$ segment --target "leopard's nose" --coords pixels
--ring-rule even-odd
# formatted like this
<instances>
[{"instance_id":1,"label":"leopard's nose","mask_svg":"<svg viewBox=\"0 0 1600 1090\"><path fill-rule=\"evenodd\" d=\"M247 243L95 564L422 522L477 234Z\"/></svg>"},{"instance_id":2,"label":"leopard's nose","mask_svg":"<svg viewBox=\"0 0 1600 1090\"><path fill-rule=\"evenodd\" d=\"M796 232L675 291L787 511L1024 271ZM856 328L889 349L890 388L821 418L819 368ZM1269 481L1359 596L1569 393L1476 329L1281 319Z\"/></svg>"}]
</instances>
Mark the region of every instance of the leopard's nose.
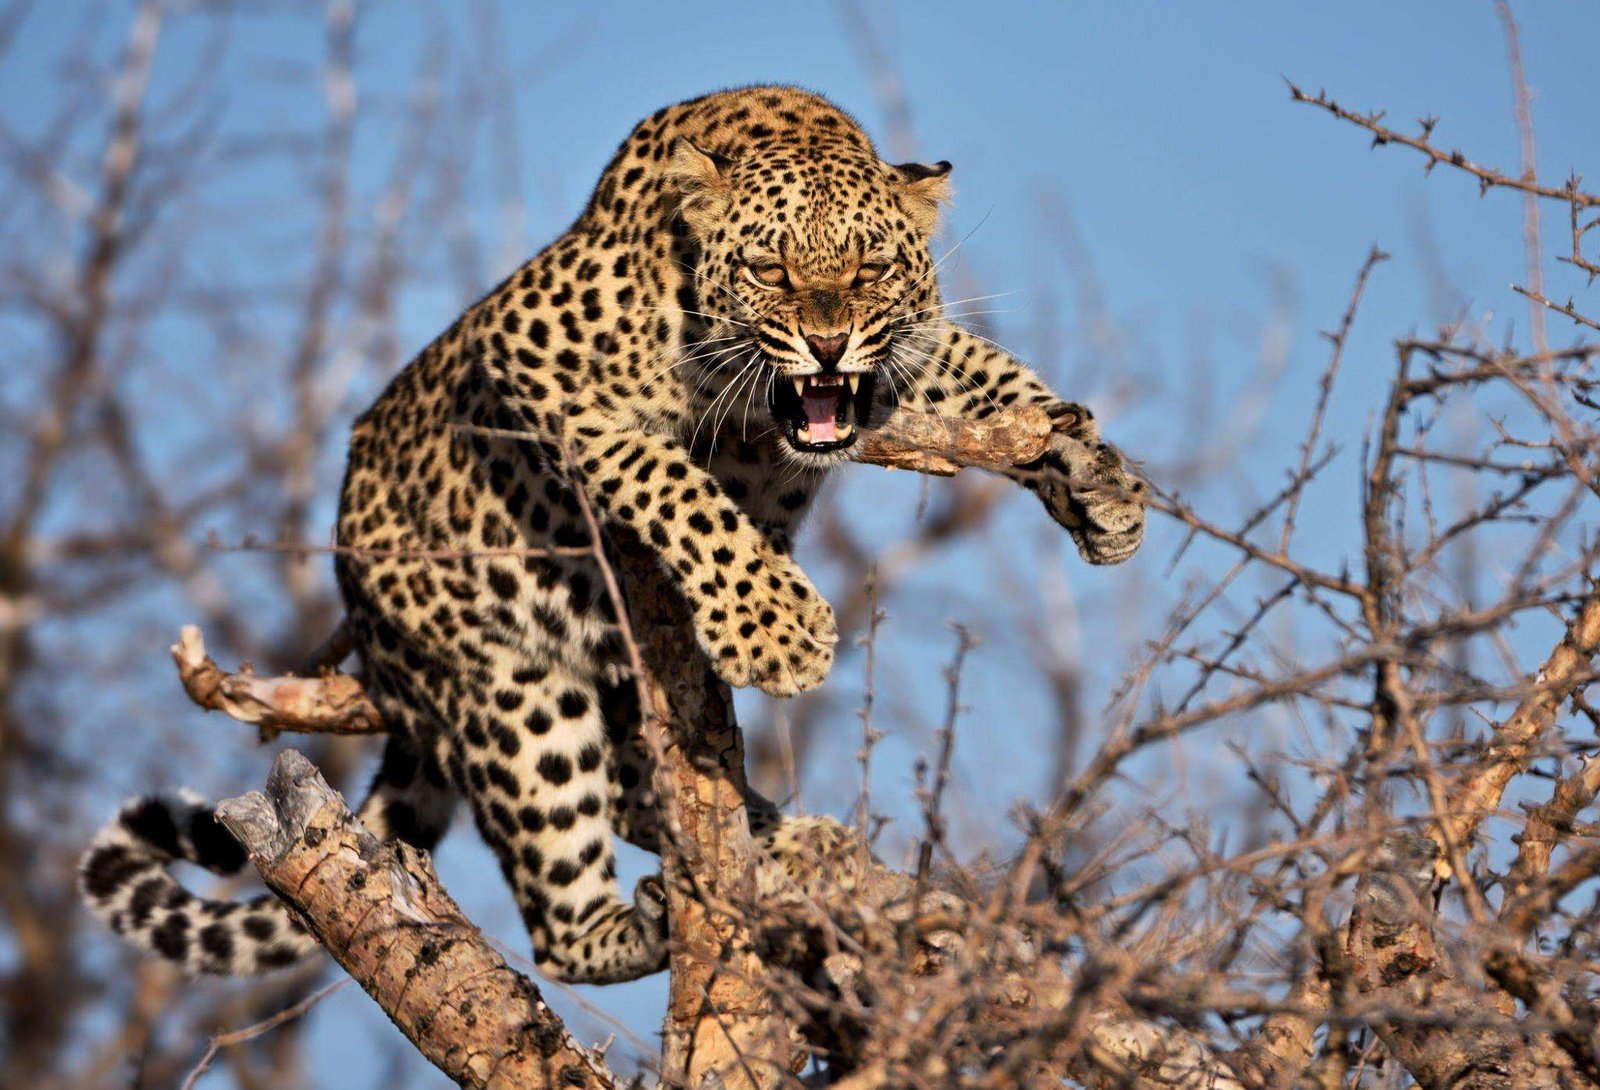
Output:
<instances>
[{"instance_id":1,"label":"leopard's nose","mask_svg":"<svg viewBox=\"0 0 1600 1090\"><path fill-rule=\"evenodd\" d=\"M806 334L805 340L813 356L825 370L836 368L843 355L849 337L848 333L840 333L825 337L813 334Z\"/></svg>"}]
</instances>

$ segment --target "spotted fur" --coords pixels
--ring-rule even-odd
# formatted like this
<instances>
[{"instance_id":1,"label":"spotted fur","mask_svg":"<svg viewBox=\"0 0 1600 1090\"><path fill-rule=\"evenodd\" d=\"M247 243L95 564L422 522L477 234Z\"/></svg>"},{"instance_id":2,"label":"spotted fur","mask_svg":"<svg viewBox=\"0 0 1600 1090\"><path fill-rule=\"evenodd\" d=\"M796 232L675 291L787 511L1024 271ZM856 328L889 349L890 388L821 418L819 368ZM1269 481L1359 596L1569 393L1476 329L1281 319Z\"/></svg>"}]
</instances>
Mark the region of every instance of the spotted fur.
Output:
<instances>
[{"instance_id":1,"label":"spotted fur","mask_svg":"<svg viewBox=\"0 0 1600 1090\"><path fill-rule=\"evenodd\" d=\"M571 981L624 981L664 967L665 918L659 883L650 878L626 901L614 880L612 833L653 850L657 820L632 688L616 681L621 658L615 614L592 558L580 494L616 540L651 548L693 612L694 637L727 682L785 697L819 684L830 668L836 636L832 611L791 557L792 535L828 470L847 459L853 438L895 405L982 418L1010 404L1041 404L1066 423L1046 457L1012 475L1037 494L1091 562L1120 562L1136 548L1144 525L1138 485L1099 439L1088 411L1059 400L1016 359L944 318L929 243L950 165L885 164L853 120L821 97L791 88L761 87L711 95L652 114L621 145L575 225L468 311L404 370L354 426L338 524L337 576L372 694L395 733L361 819L380 833L431 846L462 796L516 895L542 971ZM122 934L197 971L248 972L313 946L272 903L219 907L184 894L161 869L171 859L238 865L238 850L195 803L143 801L121 815L88 853L82 874L89 901ZM829 840L827 829L776 824L767 803L753 817L769 852Z\"/></svg>"}]
</instances>

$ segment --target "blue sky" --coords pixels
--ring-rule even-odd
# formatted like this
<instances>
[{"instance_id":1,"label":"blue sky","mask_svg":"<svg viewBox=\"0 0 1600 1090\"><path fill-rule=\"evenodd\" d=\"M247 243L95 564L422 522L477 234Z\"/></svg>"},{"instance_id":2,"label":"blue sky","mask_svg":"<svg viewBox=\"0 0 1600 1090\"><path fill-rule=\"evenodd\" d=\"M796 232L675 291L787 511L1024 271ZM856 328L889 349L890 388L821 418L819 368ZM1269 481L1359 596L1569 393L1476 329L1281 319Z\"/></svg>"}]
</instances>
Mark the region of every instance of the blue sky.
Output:
<instances>
[{"instance_id":1,"label":"blue sky","mask_svg":"<svg viewBox=\"0 0 1600 1090\"><path fill-rule=\"evenodd\" d=\"M1441 116L1435 140L1515 173L1518 148L1501 30L1491 2L1011 3L864 4L893 72L871 71L848 18L830 4L500 3L492 41L518 79L514 171L529 204L524 239L498 237L493 185L479 185L475 222L492 254L527 256L574 216L610 152L635 121L663 104L728 85L790 81L827 93L882 137L887 127L881 81L891 75L913 112L911 157L952 160L957 192L950 237L965 238L951 278L1001 293L994 328L1025 355L1058 343L1059 358L1037 360L1042 371L1084 384L1062 392L1094 402L1133 378L1108 426L1113 438L1158 462L1241 425L1233 395L1256 380L1264 337L1287 337L1287 369L1260 412L1261 469L1213 500L1219 518L1276 488L1309 412L1325 351L1315 331L1335 324L1369 245L1395 255L1373 278L1332 407L1328 434L1353 452L1392 362L1392 338L1466 313L1525 345L1526 305L1508 289L1523 273L1519 201L1442 171L1425 180L1416 155L1392 148L1369 151L1364 135L1288 98L1284 76L1358 109L1387 108L1390 122L1409 132L1423 113ZM1000 565L1015 585L1059 573L1084 607L1126 592L1161 599L1176 533L1157 525L1146 553L1121 573L1089 572L1029 505L1011 505L1001 538L964 545L918 574L886 638L898 641L900 678L929 677L950 643L940 624L971 602L974 567ZM1600 174L1594 137L1600 4L1519 4L1542 174L1558 181L1571 169ZM1044 714L1044 693L1016 684L1026 667L999 633L974 659L969 721L1009 732L958 755L958 783L1035 798L1046 788L1026 749ZM483 4L373 4L357 46L362 94L402 95L429 44L476 50ZM317 29L304 19L250 15L220 54L200 26L178 26L162 46L156 86L176 87L193 64L249 75L273 58L319 61ZM48 59L100 6L65 2L40 4L0 77L8 122L24 134L45 115L55 85ZM393 1032L353 988L330 1001L312 1027L318 1085L363 1085L374 1043ZM442 870L471 913L520 950L526 943L487 856L461 835L445 849ZM849 481L845 499L866 534L885 545L906 532L920 495L917 483L874 475ZM321 102L243 80L222 105L229 127L313 126ZM1344 547L1355 471L1348 461L1327 502L1307 508L1304 535L1326 560ZM401 318L407 354L450 321L463 300L443 287L417 292ZM650 1041L663 988L657 981L588 995ZM1081 283L1089 270L1122 345L1119 364L1090 351ZM885 791L906 793L910 762L927 735L907 730L884 747ZM269 176L242 176L231 195L271 211L297 199ZM839 812L851 797L838 766L822 769L807 802ZM1191 435L1180 405L1200 373L1213 408L1207 435ZM392 154L380 128L358 145L358 172L377 180ZM1584 286L1547 258L1548 293L1560 299ZM1545 209L1546 254L1560 252L1564 213ZM1117 663L1096 663L1091 707L1103 700ZM104 35L121 34L123 7L109 6ZM824 756L848 761L849 731ZM1570 326L1553 318L1552 341L1574 340ZM1284 290L1291 298L1288 320L1273 324ZM846 699L860 685L841 670ZM509 268L488 269L484 289ZM1042 335L1041 314L1060 319Z\"/></svg>"}]
</instances>

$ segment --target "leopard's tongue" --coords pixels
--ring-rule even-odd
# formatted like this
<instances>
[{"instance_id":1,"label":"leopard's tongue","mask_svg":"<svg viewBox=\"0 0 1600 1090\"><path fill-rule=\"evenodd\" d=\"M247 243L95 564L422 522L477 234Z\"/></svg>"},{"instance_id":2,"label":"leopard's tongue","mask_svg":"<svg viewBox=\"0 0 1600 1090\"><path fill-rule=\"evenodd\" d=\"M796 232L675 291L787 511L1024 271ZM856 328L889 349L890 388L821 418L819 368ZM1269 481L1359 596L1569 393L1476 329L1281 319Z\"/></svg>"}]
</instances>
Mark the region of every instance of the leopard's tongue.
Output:
<instances>
[{"instance_id":1,"label":"leopard's tongue","mask_svg":"<svg viewBox=\"0 0 1600 1090\"><path fill-rule=\"evenodd\" d=\"M809 438L812 443L837 441L836 418L840 394L836 392L829 393L815 396L808 394L802 396L802 402L807 421Z\"/></svg>"}]
</instances>

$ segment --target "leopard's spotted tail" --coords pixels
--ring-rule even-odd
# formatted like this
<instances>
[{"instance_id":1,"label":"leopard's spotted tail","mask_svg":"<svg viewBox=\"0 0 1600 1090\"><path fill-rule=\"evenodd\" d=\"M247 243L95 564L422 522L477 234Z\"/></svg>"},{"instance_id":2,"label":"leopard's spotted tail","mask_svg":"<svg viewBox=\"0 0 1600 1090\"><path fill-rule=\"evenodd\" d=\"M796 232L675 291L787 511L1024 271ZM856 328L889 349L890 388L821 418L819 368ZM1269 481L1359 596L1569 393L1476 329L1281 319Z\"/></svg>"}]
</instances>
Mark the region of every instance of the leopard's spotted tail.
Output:
<instances>
[{"instance_id":1,"label":"leopard's spotted tail","mask_svg":"<svg viewBox=\"0 0 1600 1090\"><path fill-rule=\"evenodd\" d=\"M320 952L320 945L271 893L240 903L203 898L186 890L167 869L174 862L190 862L223 876L239 872L247 858L243 848L216 818L214 807L186 792L171 796L147 796L132 800L95 836L79 864L80 885L91 910L127 941L194 974L252 975L286 967ZM356 816L379 839L398 837L420 847L431 848L448 826L454 801L439 776L423 768L408 744L391 736L370 793Z\"/></svg>"},{"instance_id":2,"label":"leopard's spotted tail","mask_svg":"<svg viewBox=\"0 0 1600 1090\"><path fill-rule=\"evenodd\" d=\"M247 862L243 848L216 819L214 808L185 793L177 796L147 796L131 800L95 837L80 863L80 885L92 910L120 936L137 946L197 974L249 975L289 966L314 954L321 948L274 896L264 895L243 903L205 899L189 892L167 871L168 864L184 860L221 875L234 874Z\"/></svg>"}]
</instances>

